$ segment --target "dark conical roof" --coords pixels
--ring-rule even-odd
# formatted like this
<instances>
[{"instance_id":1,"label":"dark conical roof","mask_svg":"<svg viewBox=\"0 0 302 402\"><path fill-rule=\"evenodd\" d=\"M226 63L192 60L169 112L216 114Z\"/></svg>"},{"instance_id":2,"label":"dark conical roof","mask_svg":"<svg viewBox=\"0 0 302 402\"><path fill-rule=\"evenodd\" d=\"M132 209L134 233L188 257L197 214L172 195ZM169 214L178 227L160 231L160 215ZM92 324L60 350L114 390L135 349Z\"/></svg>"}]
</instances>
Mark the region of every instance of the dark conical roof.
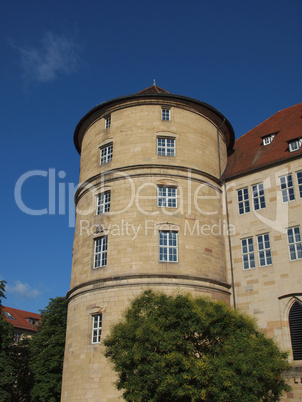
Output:
<instances>
[{"instance_id":1,"label":"dark conical roof","mask_svg":"<svg viewBox=\"0 0 302 402\"><path fill-rule=\"evenodd\" d=\"M154 94L171 94L171 93L161 88L154 84L153 85L147 88L136 93L135 95L139 95Z\"/></svg>"}]
</instances>

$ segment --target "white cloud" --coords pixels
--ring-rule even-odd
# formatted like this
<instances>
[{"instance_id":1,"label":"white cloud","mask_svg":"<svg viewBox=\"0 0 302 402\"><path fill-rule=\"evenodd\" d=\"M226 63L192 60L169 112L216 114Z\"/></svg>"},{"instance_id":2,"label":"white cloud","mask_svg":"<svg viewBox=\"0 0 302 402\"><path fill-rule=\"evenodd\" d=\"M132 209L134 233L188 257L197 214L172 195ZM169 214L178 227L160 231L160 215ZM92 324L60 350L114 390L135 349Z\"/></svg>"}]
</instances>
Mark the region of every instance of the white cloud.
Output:
<instances>
[{"instance_id":1,"label":"white cloud","mask_svg":"<svg viewBox=\"0 0 302 402\"><path fill-rule=\"evenodd\" d=\"M36 289L32 289L29 284L25 283L22 283L20 280L16 281L14 286L12 286L8 284L6 286L6 290L7 294L14 294L22 297L26 299L32 299L38 297L41 293L40 291Z\"/></svg>"},{"instance_id":2,"label":"white cloud","mask_svg":"<svg viewBox=\"0 0 302 402\"><path fill-rule=\"evenodd\" d=\"M59 74L69 74L73 72L78 68L79 62L79 57L78 53L79 49L78 45L72 40L63 35L57 35L48 31L43 37L39 46L33 47L21 47L11 43L13 47L19 51L21 59L21 64L25 79L32 81L44 82L53 81Z\"/></svg>"}]
</instances>

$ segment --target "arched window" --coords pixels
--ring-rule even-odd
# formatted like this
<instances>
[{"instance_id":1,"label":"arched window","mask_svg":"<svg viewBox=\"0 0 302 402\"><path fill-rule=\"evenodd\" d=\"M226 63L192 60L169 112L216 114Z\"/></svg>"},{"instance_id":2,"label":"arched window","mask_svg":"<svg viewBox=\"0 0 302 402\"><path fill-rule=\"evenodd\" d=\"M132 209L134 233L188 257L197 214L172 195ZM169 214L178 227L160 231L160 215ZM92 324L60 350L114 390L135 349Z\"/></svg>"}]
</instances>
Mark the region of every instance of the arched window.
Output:
<instances>
[{"instance_id":1,"label":"arched window","mask_svg":"<svg viewBox=\"0 0 302 402\"><path fill-rule=\"evenodd\" d=\"M295 301L292 306L289 313L289 321L291 340L292 344L293 358L295 360L302 360L302 306L301 302L299 302Z\"/></svg>"}]
</instances>

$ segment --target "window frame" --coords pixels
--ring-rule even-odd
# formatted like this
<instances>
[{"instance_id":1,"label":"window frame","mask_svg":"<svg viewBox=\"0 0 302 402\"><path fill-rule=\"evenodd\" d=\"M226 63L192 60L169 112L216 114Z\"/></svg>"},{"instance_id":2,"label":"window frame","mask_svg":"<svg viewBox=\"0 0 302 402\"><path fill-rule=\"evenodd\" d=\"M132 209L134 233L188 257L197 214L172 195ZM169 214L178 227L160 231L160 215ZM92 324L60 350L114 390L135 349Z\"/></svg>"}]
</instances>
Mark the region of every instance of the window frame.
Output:
<instances>
[{"instance_id":1,"label":"window frame","mask_svg":"<svg viewBox=\"0 0 302 402\"><path fill-rule=\"evenodd\" d=\"M110 212L111 200L111 191L109 190L107 191L105 191L97 195L96 204L96 215L100 215L105 213Z\"/></svg>"},{"instance_id":2,"label":"window frame","mask_svg":"<svg viewBox=\"0 0 302 402\"><path fill-rule=\"evenodd\" d=\"M113 155L113 142L111 142L107 144L100 147L100 166L101 166L108 163L112 161ZM105 151L104 154L103 156L103 151Z\"/></svg>"},{"instance_id":3,"label":"window frame","mask_svg":"<svg viewBox=\"0 0 302 402\"><path fill-rule=\"evenodd\" d=\"M177 187L175 186L161 185L157 187L157 205L158 207L171 208L177 208ZM170 189L173 194L169 194ZM170 204L176 204L174 205L168 205ZM162 195L161 191L163 191Z\"/></svg>"},{"instance_id":4,"label":"window frame","mask_svg":"<svg viewBox=\"0 0 302 402\"><path fill-rule=\"evenodd\" d=\"M242 254L243 270L247 270L254 269L256 268L255 259L255 250L253 242L253 237L249 237L241 239L241 250ZM247 251L245 253L244 248L245 247L247 247ZM245 265L247 262L248 266L246 268ZM242 244L246 241L246 245ZM250 246L252 246L252 250L250 250ZM249 242L249 240L251 240L250 244L248 244ZM253 264L255 266L252 266L252 262ZM246 256L247 258L247 259L245 258Z\"/></svg>"},{"instance_id":5,"label":"window frame","mask_svg":"<svg viewBox=\"0 0 302 402\"><path fill-rule=\"evenodd\" d=\"M12 320L16 320L16 319L11 313L6 311L2 311L5 316L9 319Z\"/></svg>"},{"instance_id":6,"label":"window frame","mask_svg":"<svg viewBox=\"0 0 302 402\"><path fill-rule=\"evenodd\" d=\"M105 121L105 129L107 129L111 127L111 114L108 115L104 117Z\"/></svg>"},{"instance_id":7,"label":"window frame","mask_svg":"<svg viewBox=\"0 0 302 402\"><path fill-rule=\"evenodd\" d=\"M272 137L270 136L266 136L268 137L263 137L263 145L265 146L270 145L272 141Z\"/></svg>"},{"instance_id":8,"label":"window frame","mask_svg":"<svg viewBox=\"0 0 302 402\"><path fill-rule=\"evenodd\" d=\"M290 202L295 200L294 184L293 181L292 175L291 173L287 173L289 174L280 177L279 179L280 183L280 187L282 194L282 202L285 203ZM283 183L282 184L282 179L284 179ZM291 183L291 186L289 186L289 183Z\"/></svg>"},{"instance_id":9,"label":"window frame","mask_svg":"<svg viewBox=\"0 0 302 402\"><path fill-rule=\"evenodd\" d=\"M92 315L92 339L91 337L92 344L100 344L101 342L102 324L103 316L102 318L102 313L98 314L96 314Z\"/></svg>"},{"instance_id":10,"label":"window frame","mask_svg":"<svg viewBox=\"0 0 302 402\"><path fill-rule=\"evenodd\" d=\"M300 226L298 225L294 226L287 229L287 234L288 248L290 261L297 261L302 259L302 243ZM292 237L294 241L290 241L290 237ZM295 258L291 258L294 254ZM289 234L290 230L293 233ZM295 228L296 230L297 228L296 233L295 232Z\"/></svg>"},{"instance_id":11,"label":"window frame","mask_svg":"<svg viewBox=\"0 0 302 402\"><path fill-rule=\"evenodd\" d=\"M161 137L157 137L157 155L160 156L175 157L176 155L176 143L175 138L168 137L164 137L160 136ZM164 152L158 150L162 149ZM163 143L162 142L164 141L163 145L159 143ZM170 141L170 146L169 144ZM173 143L173 147L172 145Z\"/></svg>"},{"instance_id":12,"label":"window frame","mask_svg":"<svg viewBox=\"0 0 302 402\"><path fill-rule=\"evenodd\" d=\"M104 236L99 236L94 239L94 246L93 265L93 269L98 269L107 266L108 243L108 236L106 235L102 235ZM99 240L102 243L98 244ZM97 248L100 247L100 250Z\"/></svg>"},{"instance_id":13,"label":"window frame","mask_svg":"<svg viewBox=\"0 0 302 402\"><path fill-rule=\"evenodd\" d=\"M250 206L249 195L248 186L237 190L237 197L238 209L239 215L243 215L250 212ZM242 192L242 200L240 200L240 197L239 193ZM245 198L245 194L247 194L247 198ZM244 190L246 190L246 193L244 193ZM242 205L242 209L241 207Z\"/></svg>"},{"instance_id":14,"label":"window frame","mask_svg":"<svg viewBox=\"0 0 302 402\"><path fill-rule=\"evenodd\" d=\"M254 185L252 185L252 190L253 206L255 211L259 210L264 209L266 208L266 204L265 197L263 181ZM256 206L256 201L258 205L258 207L256 207ZM256 192L255 190L256 188ZM261 193L262 191L262 195ZM263 205L264 203L264 207Z\"/></svg>"},{"instance_id":15,"label":"window frame","mask_svg":"<svg viewBox=\"0 0 302 402\"><path fill-rule=\"evenodd\" d=\"M271 144L275 137L277 133L272 133L267 135L266 135L262 137L262 142L263 146L267 146Z\"/></svg>"},{"instance_id":16,"label":"window frame","mask_svg":"<svg viewBox=\"0 0 302 402\"><path fill-rule=\"evenodd\" d=\"M302 198L302 171L298 171L297 173L296 171L297 182L298 190L300 198Z\"/></svg>"},{"instance_id":17,"label":"window frame","mask_svg":"<svg viewBox=\"0 0 302 402\"><path fill-rule=\"evenodd\" d=\"M169 230L160 230L159 233L159 262L162 263L178 263L178 233L177 231ZM166 255L166 259L164 258Z\"/></svg>"},{"instance_id":18,"label":"window frame","mask_svg":"<svg viewBox=\"0 0 302 402\"><path fill-rule=\"evenodd\" d=\"M292 305L289 311L288 319L289 323L290 334L292 350L293 357L293 361L302 360L302 307L301 302L296 300Z\"/></svg>"},{"instance_id":19,"label":"window frame","mask_svg":"<svg viewBox=\"0 0 302 402\"><path fill-rule=\"evenodd\" d=\"M295 139L288 142L289 152L292 153L300 150L301 148L302 139L298 138Z\"/></svg>"},{"instance_id":20,"label":"window frame","mask_svg":"<svg viewBox=\"0 0 302 402\"><path fill-rule=\"evenodd\" d=\"M161 112L161 120L164 121L171 121L171 109L166 107L162 107Z\"/></svg>"},{"instance_id":21,"label":"window frame","mask_svg":"<svg viewBox=\"0 0 302 402\"><path fill-rule=\"evenodd\" d=\"M20 332L15 332L14 330L13 335L13 342L15 343L19 343L21 339L23 334Z\"/></svg>"},{"instance_id":22,"label":"window frame","mask_svg":"<svg viewBox=\"0 0 302 402\"><path fill-rule=\"evenodd\" d=\"M259 267L263 267L272 265L272 258L270 240L269 235L270 234L267 233L263 234L257 235L258 258L259 263ZM265 264L262 264L261 260L264 260ZM260 237L262 241L260 244ZM262 245L261 249L260 247L261 243Z\"/></svg>"}]
</instances>

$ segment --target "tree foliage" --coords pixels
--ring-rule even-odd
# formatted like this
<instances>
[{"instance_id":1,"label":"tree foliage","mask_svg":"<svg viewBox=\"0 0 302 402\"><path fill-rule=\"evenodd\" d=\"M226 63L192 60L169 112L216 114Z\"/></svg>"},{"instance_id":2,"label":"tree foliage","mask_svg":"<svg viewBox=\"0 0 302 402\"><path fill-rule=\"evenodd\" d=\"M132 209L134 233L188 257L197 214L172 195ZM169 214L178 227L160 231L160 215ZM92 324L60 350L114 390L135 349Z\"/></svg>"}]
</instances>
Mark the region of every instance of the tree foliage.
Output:
<instances>
[{"instance_id":1,"label":"tree foliage","mask_svg":"<svg viewBox=\"0 0 302 402\"><path fill-rule=\"evenodd\" d=\"M174 297L148 290L135 300L125 314L124 320L113 327L111 332L104 341L106 349L105 356L111 360L118 375L117 388L123 391L124 398L128 401L244 401L248 402L259 401L277 401L283 392L290 389L282 377L282 373L289 368L286 353L281 352L272 339L268 339L257 327L252 319L232 309L223 303L179 294Z\"/></svg>"},{"instance_id":2,"label":"tree foliage","mask_svg":"<svg viewBox=\"0 0 302 402\"><path fill-rule=\"evenodd\" d=\"M13 334L13 326L6 321L3 316L2 309L2 301L1 299L5 298L5 281L0 281L0 401L12 401L14 396L15 373L13 356L12 352Z\"/></svg>"},{"instance_id":3,"label":"tree foliage","mask_svg":"<svg viewBox=\"0 0 302 402\"><path fill-rule=\"evenodd\" d=\"M65 297L58 297L54 299L51 299L47 307L41 311L41 319L37 333L32 338L30 342L30 367L33 377L33 387L31 393L32 401L44 401L51 402L60 401L63 363L66 330L67 310L67 301Z\"/></svg>"}]
</instances>

